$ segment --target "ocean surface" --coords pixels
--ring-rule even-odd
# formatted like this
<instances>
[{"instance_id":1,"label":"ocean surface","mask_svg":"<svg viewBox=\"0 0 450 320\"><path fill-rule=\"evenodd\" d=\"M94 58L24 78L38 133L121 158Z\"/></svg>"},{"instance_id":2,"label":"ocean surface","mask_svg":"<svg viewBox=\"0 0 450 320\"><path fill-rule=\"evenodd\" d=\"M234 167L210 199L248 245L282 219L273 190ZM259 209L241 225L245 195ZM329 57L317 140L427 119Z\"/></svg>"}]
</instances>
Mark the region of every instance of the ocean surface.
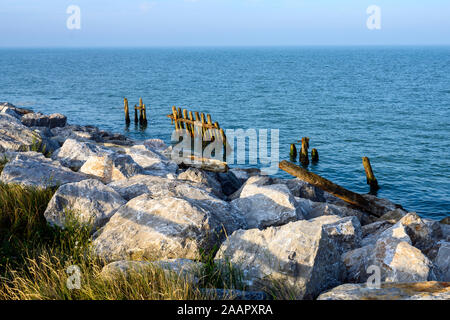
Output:
<instances>
[{"instance_id":1,"label":"ocean surface","mask_svg":"<svg viewBox=\"0 0 450 320\"><path fill-rule=\"evenodd\" d=\"M207 113L224 128L237 129L279 129L280 145L280 159L289 159L289 146L305 136L310 137L310 148L318 148L320 161L309 169L353 191L368 193L361 157L368 155L381 188L377 196L388 198L423 216L439 219L450 214L450 47L299 47L295 48L169 48L145 49L0 49L0 100L46 113L64 113L72 124L89 124L140 139L159 138L169 142L172 130L171 122L166 116L173 105ZM124 124L123 97L128 97L131 107L142 97L148 109L149 124L144 132L132 124L127 130ZM282 171L277 176L288 177Z\"/></svg>"}]
</instances>

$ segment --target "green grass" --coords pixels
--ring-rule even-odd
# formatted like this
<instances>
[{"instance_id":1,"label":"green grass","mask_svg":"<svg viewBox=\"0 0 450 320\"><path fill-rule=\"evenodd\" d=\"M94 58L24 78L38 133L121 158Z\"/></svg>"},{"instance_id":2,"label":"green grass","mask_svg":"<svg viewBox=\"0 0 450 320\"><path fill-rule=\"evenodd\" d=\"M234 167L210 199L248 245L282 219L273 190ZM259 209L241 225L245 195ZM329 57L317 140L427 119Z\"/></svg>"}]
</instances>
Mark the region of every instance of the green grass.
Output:
<instances>
[{"instance_id":1,"label":"green grass","mask_svg":"<svg viewBox=\"0 0 450 320\"><path fill-rule=\"evenodd\" d=\"M0 183L0 300L21 299L81 299L85 300L106 299L116 300L145 299L197 299L214 298L203 294L198 288L218 288L243 289L239 271L230 265L218 267L214 262L212 254L204 259L205 265L198 273L199 284L195 286L181 275L169 274L160 268L152 266L141 272L110 278L99 276L105 263L92 253L90 230L91 226L79 223L72 219L66 220L66 227L62 229L48 225L43 214L55 191L51 189L40 189ZM73 265L79 266L81 273L81 289L70 290L67 286L68 273L67 268Z\"/></svg>"}]
</instances>

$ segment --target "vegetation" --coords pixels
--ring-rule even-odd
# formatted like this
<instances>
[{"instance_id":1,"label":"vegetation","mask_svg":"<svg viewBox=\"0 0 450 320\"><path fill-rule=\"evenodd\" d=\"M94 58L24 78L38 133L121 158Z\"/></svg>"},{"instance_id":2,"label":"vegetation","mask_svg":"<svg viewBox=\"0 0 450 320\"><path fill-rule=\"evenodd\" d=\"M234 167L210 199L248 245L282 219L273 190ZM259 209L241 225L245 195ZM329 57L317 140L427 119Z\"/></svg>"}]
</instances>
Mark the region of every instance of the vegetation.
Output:
<instances>
[{"instance_id":1,"label":"vegetation","mask_svg":"<svg viewBox=\"0 0 450 320\"><path fill-rule=\"evenodd\" d=\"M241 289L239 272L230 265L220 267L214 264L212 256L205 258L205 267L198 272L199 284L195 286L183 276L167 272L155 266L146 268L144 272L123 274L115 277L101 277L100 273L105 263L92 254L90 226L79 224L73 219L67 219L65 229L57 228L48 225L43 215L48 203L54 194L54 190L0 184L0 299L128 299L197 299L214 298L206 295L198 288L232 288ZM81 284L79 289L69 289L67 283L70 276L68 268L74 265L80 270Z\"/></svg>"}]
</instances>

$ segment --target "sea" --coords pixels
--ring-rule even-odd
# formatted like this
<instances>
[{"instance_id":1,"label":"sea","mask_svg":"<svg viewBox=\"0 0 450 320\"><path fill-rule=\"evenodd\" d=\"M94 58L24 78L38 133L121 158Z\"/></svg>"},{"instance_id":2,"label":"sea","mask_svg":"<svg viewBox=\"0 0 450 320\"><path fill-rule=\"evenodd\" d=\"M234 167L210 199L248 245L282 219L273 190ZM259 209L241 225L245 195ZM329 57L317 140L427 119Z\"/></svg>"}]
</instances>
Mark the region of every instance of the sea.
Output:
<instances>
[{"instance_id":1,"label":"sea","mask_svg":"<svg viewBox=\"0 0 450 320\"><path fill-rule=\"evenodd\" d=\"M377 195L400 204L409 211L414 211L424 217L439 219L450 215L450 46L405 46L325 47L198 47L176 48L54 48L0 49L0 101L5 101L44 113L64 113L70 124L93 125L137 139L158 138L170 143L173 126L168 116L173 106L210 114L224 129L279 130L279 160L289 160L290 143L297 143L303 137L310 137L310 147L318 150L320 162L309 165L308 169L352 191L363 193L369 192L362 163L362 156L369 157L380 188ZM133 123L128 127L124 123L123 100L126 96L132 108L141 96L147 108L148 125L145 130ZM275 176L290 177L287 173L280 171ZM264 167L260 162L246 167Z\"/></svg>"}]
</instances>

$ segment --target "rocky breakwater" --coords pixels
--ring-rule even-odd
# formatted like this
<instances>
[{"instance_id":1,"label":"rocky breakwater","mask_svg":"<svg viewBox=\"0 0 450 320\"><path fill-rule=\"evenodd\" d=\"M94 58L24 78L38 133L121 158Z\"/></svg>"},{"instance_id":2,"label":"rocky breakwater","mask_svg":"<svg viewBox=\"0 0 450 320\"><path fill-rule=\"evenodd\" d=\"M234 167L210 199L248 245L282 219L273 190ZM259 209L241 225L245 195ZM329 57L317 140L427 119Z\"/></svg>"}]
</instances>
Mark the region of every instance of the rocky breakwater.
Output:
<instances>
[{"instance_id":1,"label":"rocky breakwater","mask_svg":"<svg viewBox=\"0 0 450 320\"><path fill-rule=\"evenodd\" d=\"M213 256L217 265L230 263L240 269L246 291L267 293L255 296L267 297L305 299L450 299L450 227L447 219L440 222L421 218L417 214L400 209L387 200L379 199L386 212L379 218L372 216L299 179L282 179L264 176L256 169L232 169L224 173L209 172L198 168L180 168L170 157L170 148L160 140L135 141L120 134L113 134L91 126L70 125L63 115L43 115L8 104L0 104L0 155L7 161L0 176L0 182L41 188L52 187L56 191L44 214L50 224L63 228L69 216L91 225L94 251L110 263L102 274L140 270L151 264L164 265L164 269L180 271L195 280L195 269L201 268L204 258ZM375 269L379 270L379 284L376 288L366 287Z\"/></svg>"}]
</instances>

